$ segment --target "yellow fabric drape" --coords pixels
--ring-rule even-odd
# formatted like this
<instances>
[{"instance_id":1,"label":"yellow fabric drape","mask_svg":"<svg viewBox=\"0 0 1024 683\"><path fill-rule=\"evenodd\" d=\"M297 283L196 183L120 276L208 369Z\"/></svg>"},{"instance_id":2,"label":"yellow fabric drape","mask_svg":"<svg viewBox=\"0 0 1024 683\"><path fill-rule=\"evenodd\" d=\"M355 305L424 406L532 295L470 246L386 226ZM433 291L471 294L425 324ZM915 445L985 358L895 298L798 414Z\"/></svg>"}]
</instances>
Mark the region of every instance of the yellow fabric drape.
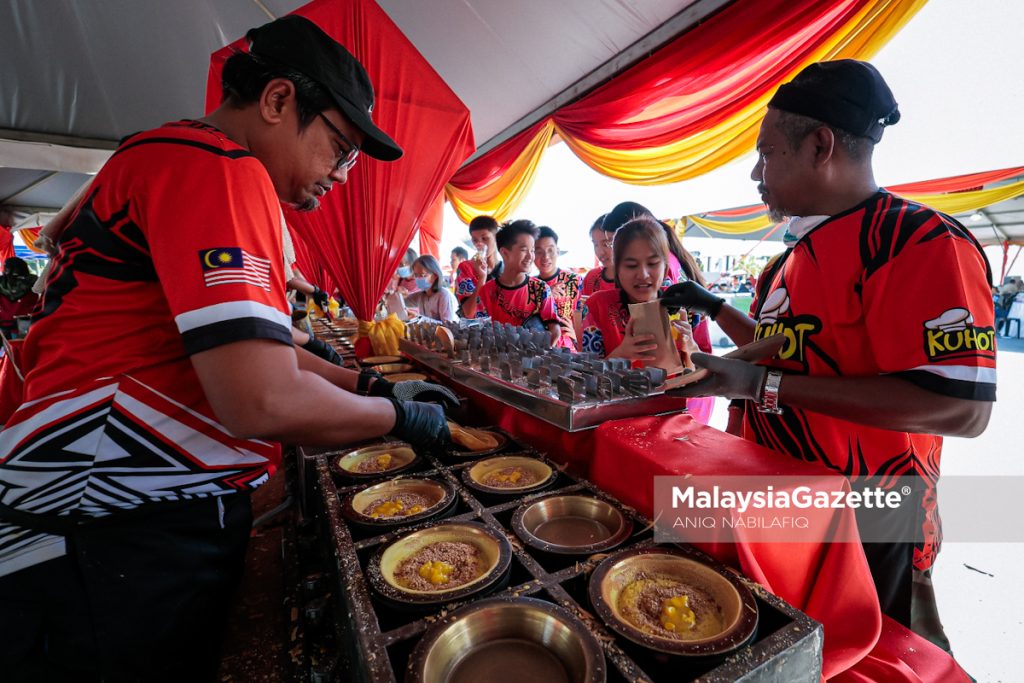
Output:
<instances>
[{"instance_id":1,"label":"yellow fabric drape","mask_svg":"<svg viewBox=\"0 0 1024 683\"><path fill-rule=\"evenodd\" d=\"M471 192L458 190L449 185L445 191L460 218L466 223L478 214L490 214L502 221L514 211L532 185L539 161L555 131L581 160L599 173L633 184L652 185L673 183L699 176L736 159L753 148L760 122L773 92L769 92L729 119L706 130L663 146L644 149L618 150L595 146L574 138L552 121L547 124L500 180L483 189ZM868 60L897 33L924 4L927 0L884 0L868 4L781 81L786 82L809 64L819 61L848 58Z\"/></svg>"},{"instance_id":2,"label":"yellow fabric drape","mask_svg":"<svg viewBox=\"0 0 1024 683\"><path fill-rule=\"evenodd\" d=\"M904 193L894 189L894 193L910 201L924 205L947 214L960 214L974 211L1024 195L1024 179L1007 184L978 190L941 193ZM729 220L708 218L706 214L684 216L680 221L689 221L705 229L724 234L737 235L755 233L774 225L769 219L765 210L756 215L740 220Z\"/></svg>"},{"instance_id":3,"label":"yellow fabric drape","mask_svg":"<svg viewBox=\"0 0 1024 683\"><path fill-rule=\"evenodd\" d=\"M710 219L697 215L691 215L684 218L697 225L716 232L736 235L754 233L769 227L773 224L765 212L748 219L733 221L727 221Z\"/></svg>"},{"instance_id":4,"label":"yellow fabric drape","mask_svg":"<svg viewBox=\"0 0 1024 683\"><path fill-rule=\"evenodd\" d=\"M460 219L467 224L475 216L483 214L492 216L500 222L505 220L522 201L534 182L538 165L544 152L550 143L555 128L550 119L538 132L534 138L510 167L499 179L487 186L478 190L462 190L448 184L445 189L446 195Z\"/></svg>"},{"instance_id":5,"label":"yellow fabric drape","mask_svg":"<svg viewBox=\"0 0 1024 683\"><path fill-rule=\"evenodd\" d=\"M925 205L942 212L950 214L964 213L977 210L1024 194L1024 180L987 189L964 192L933 194L900 194L911 201Z\"/></svg>"},{"instance_id":6,"label":"yellow fabric drape","mask_svg":"<svg viewBox=\"0 0 1024 683\"><path fill-rule=\"evenodd\" d=\"M39 237L42 227L28 228L23 228L17 231L16 231L21 237L26 247L33 252L41 254L48 254L44 249L37 248L34 243Z\"/></svg>"},{"instance_id":7,"label":"yellow fabric drape","mask_svg":"<svg viewBox=\"0 0 1024 683\"><path fill-rule=\"evenodd\" d=\"M369 338L375 355L399 355L399 340L405 337L405 325L393 312L382 321L359 321L358 338Z\"/></svg>"},{"instance_id":8,"label":"yellow fabric drape","mask_svg":"<svg viewBox=\"0 0 1024 683\"><path fill-rule=\"evenodd\" d=\"M675 183L702 175L738 158L753 148L761 120L774 91L770 91L736 115L715 127L664 146L637 150L618 150L598 147L573 139L556 127L561 137L582 161L598 172L631 184L652 185ZM867 5L844 27L835 33L781 82L787 82L808 65L816 62L848 58L867 60L889 41L924 4L927 0L889 0Z\"/></svg>"}]
</instances>

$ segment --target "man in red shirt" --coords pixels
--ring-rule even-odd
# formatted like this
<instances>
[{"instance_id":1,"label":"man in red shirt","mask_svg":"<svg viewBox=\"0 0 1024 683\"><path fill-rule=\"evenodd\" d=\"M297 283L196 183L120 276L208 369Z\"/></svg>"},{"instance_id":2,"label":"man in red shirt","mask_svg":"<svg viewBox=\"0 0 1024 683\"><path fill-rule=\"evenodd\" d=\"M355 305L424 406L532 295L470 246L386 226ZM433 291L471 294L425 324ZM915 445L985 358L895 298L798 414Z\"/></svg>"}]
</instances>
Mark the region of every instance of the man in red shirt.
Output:
<instances>
[{"instance_id":1,"label":"man in red shirt","mask_svg":"<svg viewBox=\"0 0 1024 683\"><path fill-rule=\"evenodd\" d=\"M279 442L339 445L392 433L417 445L442 444L449 438L442 408L402 398L443 398L428 386L395 384L342 369L292 346L285 282L280 202L311 211L334 184L343 184L361 152L386 161L399 158L402 149L372 122L373 89L365 70L348 51L303 17L289 16L248 32L251 52L232 55L223 68L223 105L204 119L171 123L126 139L96 177L62 234L41 307L23 348L26 373L22 405L0 430L0 670L5 681L68 680L213 680L223 618L240 574L251 523L248 493L267 479L279 459Z\"/></svg>"},{"instance_id":2,"label":"man in red shirt","mask_svg":"<svg viewBox=\"0 0 1024 683\"><path fill-rule=\"evenodd\" d=\"M579 301L582 282L582 278L575 273L559 268L557 264L559 253L557 232L547 226L538 227L538 236L535 242L535 262L537 266L539 278L549 286L552 292L556 312L562 331L558 346L577 351L578 345L574 329L572 316Z\"/></svg>"},{"instance_id":3,"label":"man in red shirt","mask_svg":"<svg viewBox=\"0 0 1024 683\"><path fill-rule=\"evenodd\" d=\"M479 308L495 322L544 329L549 333L551 346L556 346L561 335L554 299L550 288L543 280L529 275L533 265L535 246L538 229L530 220L518 220L501 227L496 236L496 243L504 264L501 272L497 277L486 282L479 291Z\"/></svg>"},{"instance_id":4,"label":"man in red shirt","mask_svg":"<svg viewBox=\"0 0 1024 683\"><path fill-rule=\"evenodd\" d=\"M688 282L667 290L664 300L723 319L737 337L759 338L782 333L789 339L778 356L758 365L694 353L694 364L711 369L712 376L681 391L681 395L715 395L744 399L744 436L805 461L816 461L847 476L854 483L880 484L900 475L918 478L921 503L911 508L910 531L921 530L917 543L869 543L864 545L884 613L947 647L931 594L930 573L942 537L934 490L939 474L942 435L977 437L987 426L996 390L994 314L990 291L991 271L980 245L955 219L881 190L873 179L871 155L885 127L899 121L898 106L883 78L870 64L847 59L811 65L775 93L756 142L759 156L751 176L775 220L790 216L786 253L759 283L754 321L724 310L721 299Z\"/></svg>"},{"instance_id":5,"label":"man in red shirt","mask_svg":"<svg viewBox=\"0 0 1024 683\"><path fill-rule=\"evenodd\" d=\"M460 306L459 312L464 318L486 317L479 309L478 290L486 283L501 274L503 265L496 242L496 236L498 229L498 222L491 216L481 215L471 219L469 226L469 231L472 242L477 251L473 257L459 263L455 273L455 293Z\"/></svg>"}]
</instances>

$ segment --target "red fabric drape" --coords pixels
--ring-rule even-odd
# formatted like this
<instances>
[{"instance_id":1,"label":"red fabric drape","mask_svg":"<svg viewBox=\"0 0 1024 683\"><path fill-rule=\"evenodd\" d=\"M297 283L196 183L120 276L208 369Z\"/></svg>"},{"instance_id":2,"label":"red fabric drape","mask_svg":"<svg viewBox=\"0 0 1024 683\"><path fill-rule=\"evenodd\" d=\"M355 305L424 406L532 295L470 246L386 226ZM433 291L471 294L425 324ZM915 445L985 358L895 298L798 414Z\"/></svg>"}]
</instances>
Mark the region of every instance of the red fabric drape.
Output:
<instances>
[{"instance_id":1,"label":"red fabric drape","mask_svg":"<svg viewBox=\"0 0 1024 683\"><path fill-rule=\"evenodd\" d=\"M398 162L382 162L363 156L349 175L348 183L325 196L320 211L299 213L286 209L286 219L309 250L319 254L322 264L360 320L371 320L376 304L430 206L453 173L474 148L469 111L386 14L373 0L316 0L295 11L313 21L352 52L365 67L376 90L374 121L403 147L405 154ZM233 49L247 49L241 40L212 54L206 105L212 109L220 100L220 70Z\"/></svg>"},{"instance_id":2,"label":"red fabric drape","mask_svg":"<svg viewBox=\"0 0 1024 683\"><path fill-rule=\"evenodd\" d=\"M461 189L476 189L484 187L504 175L547 123L542 121L497 146L472 163L461 168L450 178L450 184Z\"/></svg>"},{"instance_id":3,"label":"red fabric drape","mask_svg":"<svg viewBox=\"0 0 1024 683\"><path fill-rule=\"evenodd\" d=\"M2 270L2 264L7 258L15 257L15 252L13 242L13 236L8 226L0 226L0 270Z\"/></svg>"},{"instance_id":4,"label":"red fabric drape","mask_svg":"<svg viewBox=\"0 0 1024 683\"><path fill-rule=\"evenodd\" d=\"M737 0L624 72L462 168L449 185L448 194L463 221L478 213L509 214L529 187L542 151L536 148L544 130L560 136L582 161L601 173L636 185L676 182L708 172L745 152L753 143L757 124L773 91L807 64L824 59L868 58L924 4L924 0Z\"/></svg>"},{"instance_id":5,"label":"red fabric drape","mask_svg":"<svg viewBox=\"0 0 1024 683\"><path fill-rule=\"evenodd\" d=\"M1003 180L1024 176L1024 166L998 170L968 174L937 179L888 186L889 191L899 194L908 193L931 194L935 193L958 192L980 187Z\"/></svg>"},{"instance_id":6,"label":"red fabric drape","mask_svg":"<svg viewBox=\"0 0 1024 683\"><path fill-rule=\"evenodd\" d=\"M439 194L430 206L420 225L419 240L419 251L420 255L428 254L440 258L439 252L443 226L444 194Z\"/></svg>"},{"instance_id":7,"label":"red fabric drape","mask_svg":"<svg viewBox=\"0 0 1024 683\"><path fill-rule=\"evenodd\" d=\"M622 150L666 145L724 122L765 95L818 50L824 40L848 22L869 0L791 0L771 2L751 1L736 2L587 96L560 109L553 117L559 128L583 143Z\"/></svg>"},{"instance_id":8,"label":"red fabric drape","mask_svg":"<svg viewBox=\"0 0 1024 683\"><path fill-rule=\"evenodd\" d=\"M299 235L290 224L288 229L291 236L296 258L296 265L306 279L326 292L332 293L336 285L333 278L329 274L319 255L308 247L304 238Z\"/></svg>"}]
</instances>

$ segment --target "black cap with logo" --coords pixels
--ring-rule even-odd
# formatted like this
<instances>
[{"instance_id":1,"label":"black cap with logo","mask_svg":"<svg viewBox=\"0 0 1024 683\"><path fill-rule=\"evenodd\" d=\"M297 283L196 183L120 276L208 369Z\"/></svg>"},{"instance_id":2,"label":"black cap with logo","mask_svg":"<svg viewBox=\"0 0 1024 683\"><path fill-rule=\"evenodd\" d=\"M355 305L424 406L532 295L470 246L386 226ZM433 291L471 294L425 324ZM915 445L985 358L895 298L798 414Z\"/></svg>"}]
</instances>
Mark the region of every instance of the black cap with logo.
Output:
<instances>
[{"instance_id":1,"label":"black cap with logo","mask_svg":"<svg viewBox=\"0 0 1024 683\"><path fill-rule=\"evenodd\" d=\"M328 91L340 110L365 137L360 149L364 153L379 160L392 161L402 157L403 151L394 140L376 126L372 119L375 92L365 69L353 55L311 21L298 15L289 15L249 31L246 36L250 44L250 52L257 58L294 69L320 84Z\"/></svg>"},{"instance_id":2,"label":"black cap with logo","mask_svg":"<svg viewBox=\"0 0 1024 683\"><path fill-rule=\"evenodd\" d=\"M890 89L877 69L867 62L847 59L812 64L805 68L790 82L781 86L767 106L813 118L856 135L869 138L876 143L880 141L884 127L893 125L901 119L898 106Z\"/></svg>"}]
</instances>

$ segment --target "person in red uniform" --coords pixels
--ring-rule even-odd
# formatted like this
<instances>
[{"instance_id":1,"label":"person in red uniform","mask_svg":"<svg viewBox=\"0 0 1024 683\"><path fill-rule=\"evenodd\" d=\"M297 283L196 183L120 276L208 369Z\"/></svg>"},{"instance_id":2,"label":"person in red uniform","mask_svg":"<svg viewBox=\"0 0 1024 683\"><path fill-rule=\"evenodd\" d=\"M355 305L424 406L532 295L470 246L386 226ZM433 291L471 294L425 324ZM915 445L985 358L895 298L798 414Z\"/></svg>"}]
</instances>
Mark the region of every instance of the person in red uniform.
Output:
<instances>
[{"instance_id":1,"label":"person in red uniform","mask_svg":"<svg viewBox=\"0 0 1024 683\"><path fill-rule=\"evenodd\" d=\"M449 437L442 407L400 398L445 398L429 386L394 384L339 368L292 345L283 259L280 202L311 211L335 184L343 184L361 152L386 161L400 157L402 149L372 122L373 90L365 70L351 54L307 19L291 15L248 32L251 52L233 55L223 67L224 102L204 119L175 122L126 138L101 170L62 233L41 306L25 342L23 403L0 430L0 675L6 681L73 680L214 680L221 632L231 592L239 580L251 523L249 493L267 479L280 457L279 442L339 445L390 433L419 445L444 445Z\"/></svg>"},{"instance_id":2,"label":"person in red uniform","mask_svg":"<svg viewBox=\"0 0 1024 683\"><path fill-rule=\"evenodd\" d=\"M544 281L529 275L533 265L535 242L538 231L534 224L527 220L518 220L505 225L497 232L496 243L504 265L500 275L484 284L479 291L480 309L495 322L548 330L552 347L558 343L562 333L557 316L554 299L550 288Z\"/></svg>"},{"instance_id":3,"label":"person in red uniform","mask_svg":"<svg viewBox=\"0 0 1024 683\"><path fill-rule=\"evenodd\" d=\"M27 264L22 258L12 257L5 260L2 272L0 272L0 333L12 339L17 333L17 317L30 315L38 300L38 295L32 291L37 278L31 275Z\"/></svg>"},{"instance_id":4,"label":"person in red uniform","mask_svg":"<svg viewBox=\"0 0 1024 683\"><path fill-rule=\"evenodd\" d=\"M461 315L466 318L485 317L484 313L478 309L479 298L475 295L484 283L494 279L502 272L503 265L496 242L496 235L499 225L492 216L477 216L469 223L469 231L472 242L477 251L473 257L460 263L455 274L455 293L459 303Z\"/></svg>"},{"instance_id":5,"label":"person in red uniform","mask_svg":"<svg viewBox=\"0 0 1024 683\"><path fill-rule=\"evenodd\" d=\"M654 351L656 347L652 335L635 334L628 306L632 303L644 303L658 298L668 265L669 248L661 224L648 216L641 216L626 223L615 234L614 250L615 278L618 288L597 292L582 305L583 327L581 350L595 353L606 357L631 359L638 368L655 359ZM684 363L689 354L700 349L693 341L693 330L688 319L672 319L671 323L676 344ZM687 409L700 423L707 424L714 406L714 398L692 398L687 401Z\"/></svg>"},{"instance_id":6,"label":"person in red uniform","mask_svg":"<svg viewBox=\"0 0 1024 683\"><path fill-rule=\"evenodd\" d=\"M920 481L920 505L908 505L911 530L922 530L915 543L869 543L864 545L884 613L948 649L935 608L929 575L942 539L934 490L940 473L941 435L973 437L985 430L996 395L995 338L990 267L977 240L955 219L880 189L873 179L872 152L885 128L901 118L894 96L876 68L862 61L841 60L810 65L775 93L760 129L753 178L774 219L790 216L788 248L773 270L762 275L752 338L784 333L789 341L777 357L757 365L695 353L694 364L710 369L712 376L680 391L681 395L721 395L745 400L744 436L801 460L818 462L847 476L856 485L904 475ZM721 300L685 282L666 294L667 300L716 314L724 309ZM740 315L729 324L743 325Z\"/></svg>"},{"instance_id":7,"label":"person in red uniform","mask_svg":"<svg viewBox=\"0 0 1024 683\"><path fill-rule=\"evenodd\" d=\"M612 234L629 221L641 217L647 217L658 223L663 230L667 246L666 267L661 286L663 290L677 283L692 281L702 287L706 286L700 267L693 255L683 247L678 237L669 225L657 219L651 211L636 202L623 202L615 206L605 217L603 225L606 232L610 230ZM691 312L689 321L693 328L693 339L700 350L707 353L711 352L710 334L706 320Z\"/></svg>"},{"instance_id":8,"label":"person in red uniform","mask_svg":"<svg viewBox=\"0 0 1024 683\"><path fill-rule=\"evenodd\" d=\"M579 275L559 268L557 264L559 254L557 233L548 226L541 226L538 230L534 253L540 279L550 286L554 300L555 307L562 333L556 346L576 350L577 344L572 317L580 297L582 281Z\"/></svg>"},{"instance_id":9,"label":"person in red uniform","mask_svg":"<svg viewBox=\"0 0 1024 683\"><path fill-rule=\"evenodd\" d=\"M596 257L600 264L586 273L583 279L581 296L585 299L598 291L615 289L612 250L614 233L618 226L609 231L605 231L604 224L606 214L601 214L593 224L590 230L590 235Z\"/></svg>"}]
</instances>

